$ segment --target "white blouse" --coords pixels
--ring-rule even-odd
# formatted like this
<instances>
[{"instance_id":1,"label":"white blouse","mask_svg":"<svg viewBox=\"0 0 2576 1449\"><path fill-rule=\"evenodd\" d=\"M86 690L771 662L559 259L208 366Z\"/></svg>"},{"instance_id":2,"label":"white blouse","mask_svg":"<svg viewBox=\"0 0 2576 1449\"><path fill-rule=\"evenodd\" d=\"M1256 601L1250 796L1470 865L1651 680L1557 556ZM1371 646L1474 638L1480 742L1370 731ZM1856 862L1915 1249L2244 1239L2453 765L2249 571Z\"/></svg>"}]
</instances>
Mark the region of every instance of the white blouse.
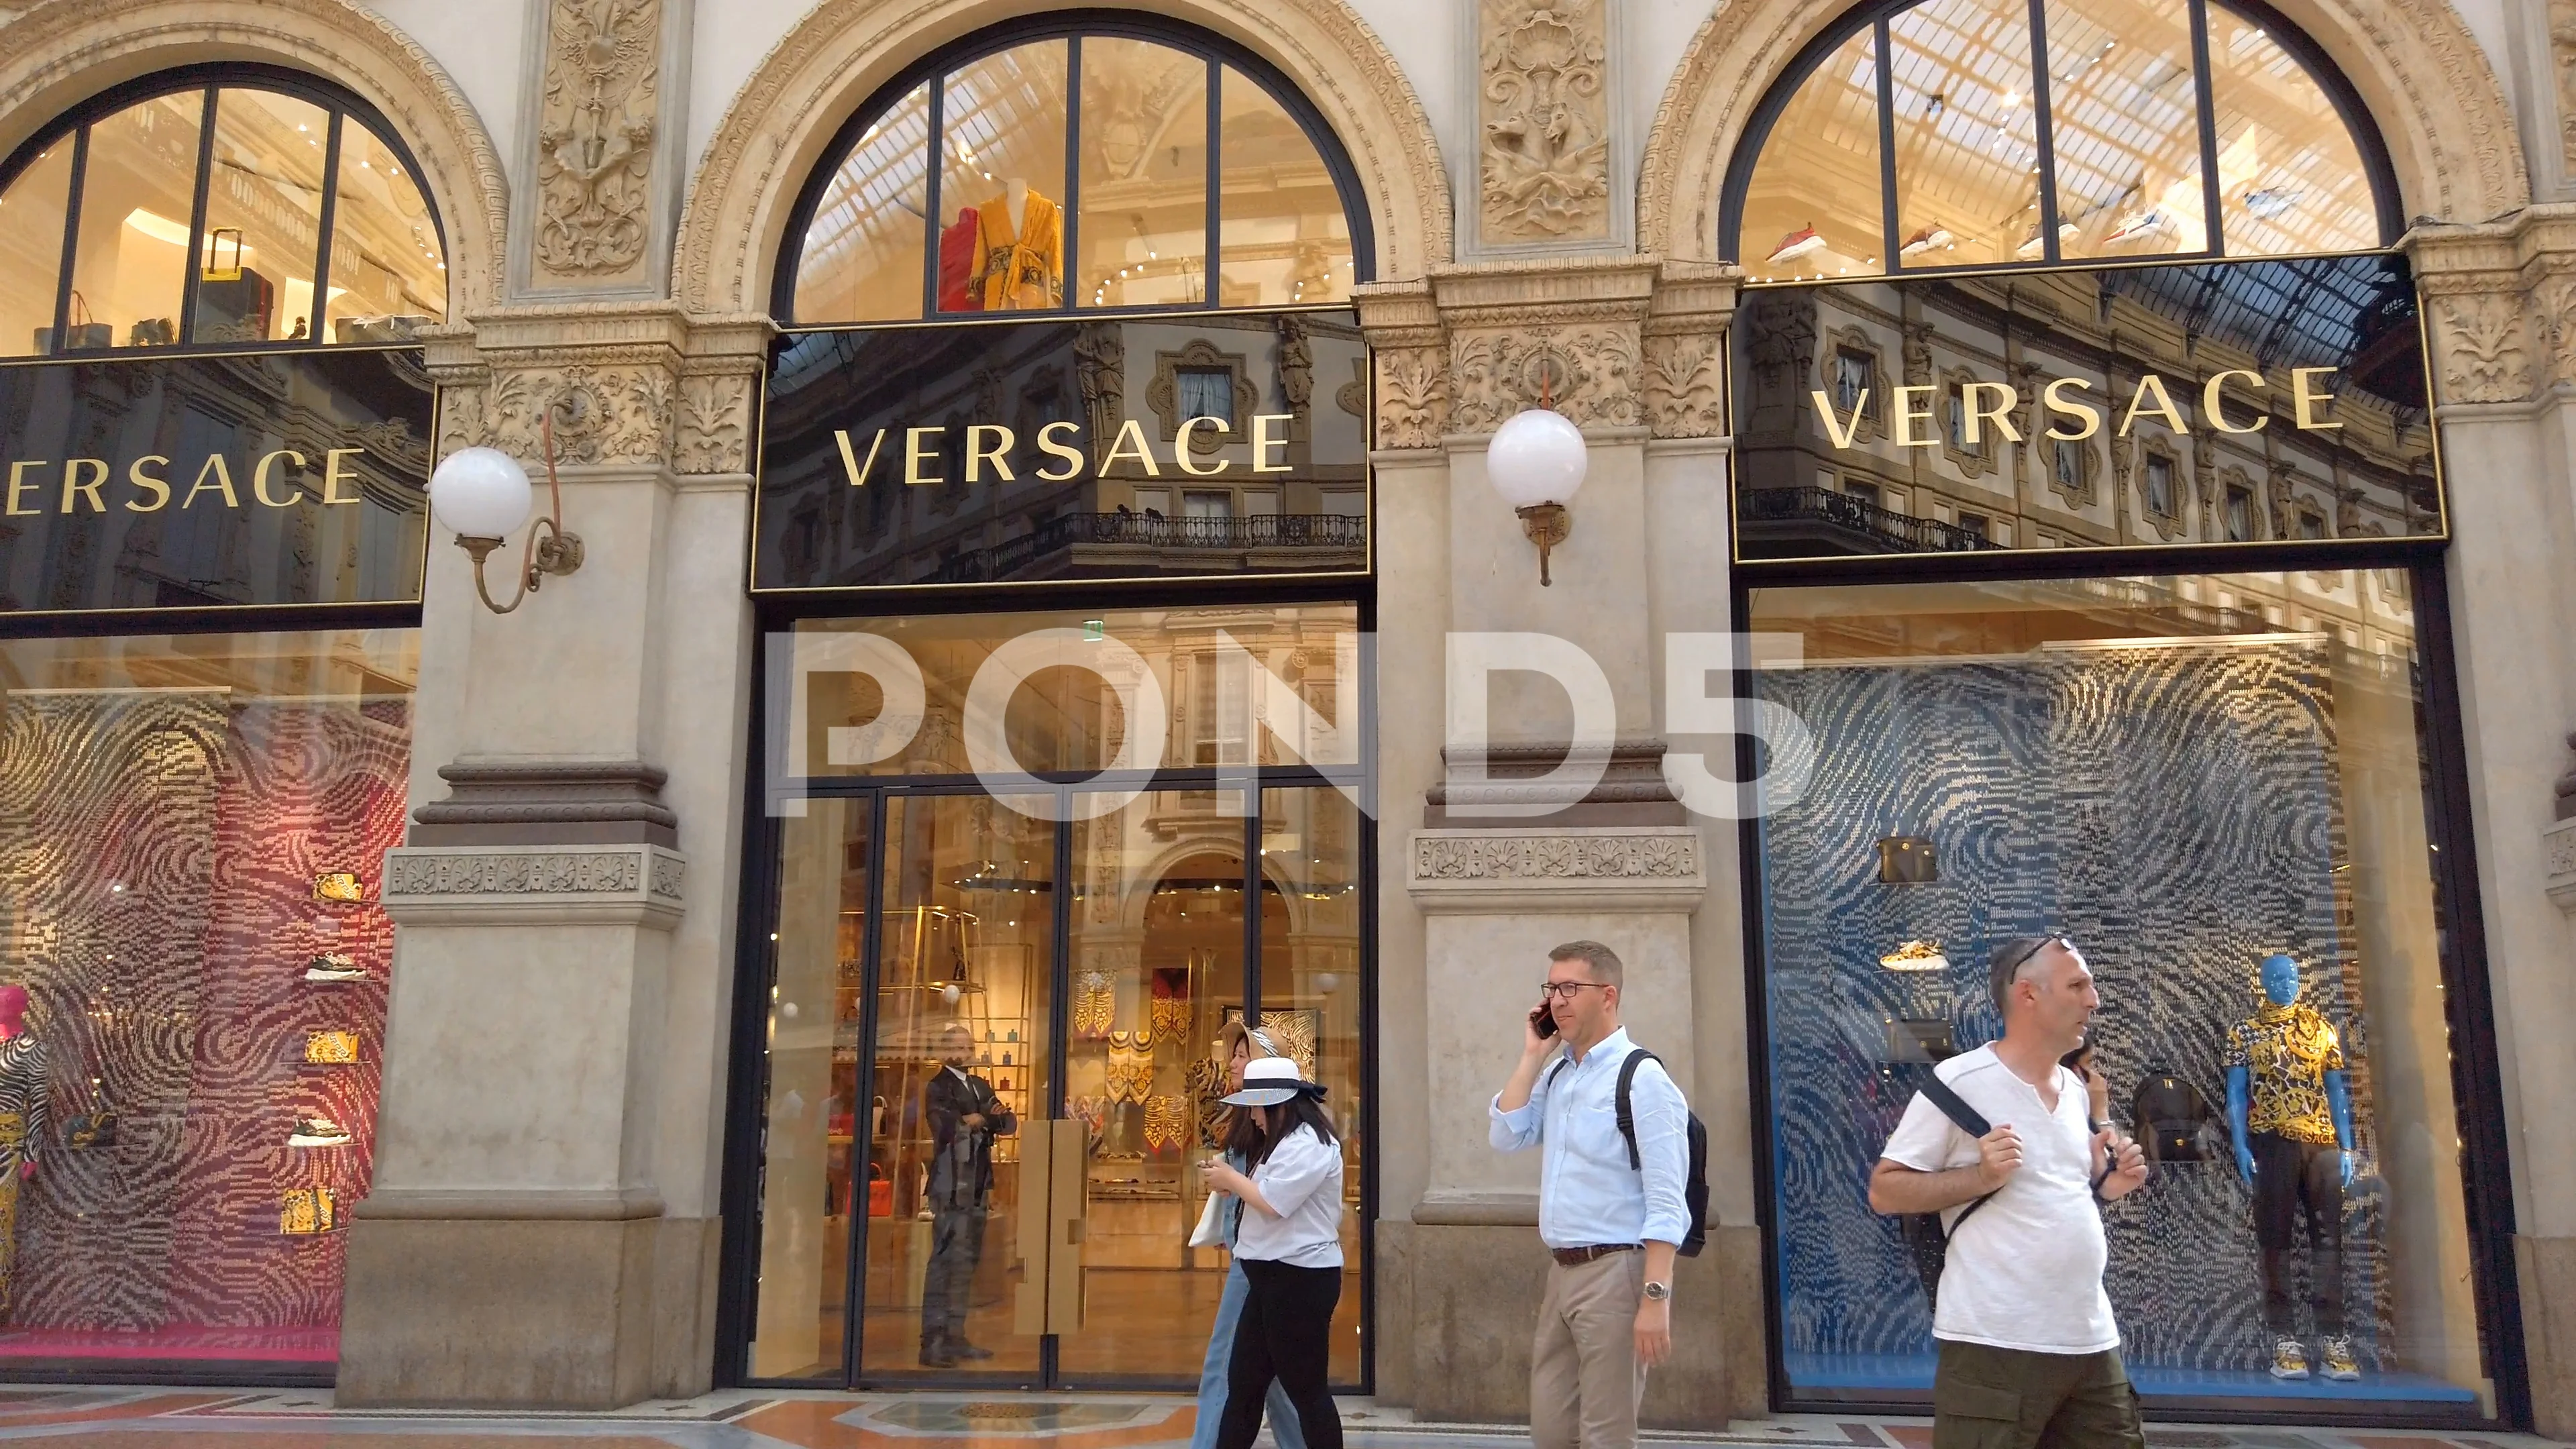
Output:
<instances>
[{"instance_id":1,"label":"white blouse","mask_svg":"<svg viewBox=\"0 0 2576 1449\"><path fill-rule=\"evenodd\" d=\"M1344 1162L1338 1145L1324 1143L1309 1126L1301 1124L1273 1147L1268 1157L1251 1175L1252 1181L1277 1217L1244 1203L1234 1249L1237 1257L1311 1268L1340 1267L1345 1262L1340 1236L1343 1201Z\"/></svg>"}]
</instances>

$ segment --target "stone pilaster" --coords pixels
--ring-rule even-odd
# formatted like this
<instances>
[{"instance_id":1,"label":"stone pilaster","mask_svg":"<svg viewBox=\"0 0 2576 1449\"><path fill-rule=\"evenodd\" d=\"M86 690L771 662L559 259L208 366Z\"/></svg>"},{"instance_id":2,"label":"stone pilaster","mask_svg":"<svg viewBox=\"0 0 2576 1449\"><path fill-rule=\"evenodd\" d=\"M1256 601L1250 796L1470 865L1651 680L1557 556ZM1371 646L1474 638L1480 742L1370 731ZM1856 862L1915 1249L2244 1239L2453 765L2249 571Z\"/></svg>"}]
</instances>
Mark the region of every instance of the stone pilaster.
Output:
<instances>
[{"instance_id":1,"label":"stone pilaster","mask_svg":"<svg viewBox=\"0 0 2576 1449\"><path fill-rule=\"evenodd\" d=\"M520 154L515 158L509 294L514 298L649 297L666 294L687 157L686 108L693 0L547 0L529 7L522 91Z\"/></svg>"}]
</instances>

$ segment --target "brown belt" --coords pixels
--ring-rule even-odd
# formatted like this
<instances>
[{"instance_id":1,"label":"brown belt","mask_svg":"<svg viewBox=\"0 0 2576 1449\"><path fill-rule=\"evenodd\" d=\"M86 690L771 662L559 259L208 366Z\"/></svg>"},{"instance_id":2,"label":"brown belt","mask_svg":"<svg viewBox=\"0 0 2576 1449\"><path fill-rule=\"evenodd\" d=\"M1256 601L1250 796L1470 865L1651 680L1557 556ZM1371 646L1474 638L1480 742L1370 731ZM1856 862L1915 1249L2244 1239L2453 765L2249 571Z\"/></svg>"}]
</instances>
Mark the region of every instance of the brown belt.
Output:
<instances>
[{"instance_id":1,"label":"brown belt","mask_svg":"<svg viewBox=\"0 0 2576 1449\"><path fill-rule=\"evenodd\" d=\"M1571 1248L1558 1248L1550 1250L1557 1264L1568 1267L1582 1266L1609 1255L1640 1250L1641 1245L1634 1243L1600 1244Z\"/></svg>"}]
</instances>

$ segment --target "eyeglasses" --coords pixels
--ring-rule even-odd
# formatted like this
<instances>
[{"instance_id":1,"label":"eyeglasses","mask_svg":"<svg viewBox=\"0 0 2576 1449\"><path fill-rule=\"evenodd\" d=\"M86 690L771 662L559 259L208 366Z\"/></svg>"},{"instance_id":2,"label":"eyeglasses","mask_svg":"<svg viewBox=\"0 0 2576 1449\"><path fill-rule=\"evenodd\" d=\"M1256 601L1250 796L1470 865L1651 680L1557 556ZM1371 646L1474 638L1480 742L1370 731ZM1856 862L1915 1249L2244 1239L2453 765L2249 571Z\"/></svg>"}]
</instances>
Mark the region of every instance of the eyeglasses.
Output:
<instances>
[{"instance_id":1,"label":"eyeglasses","mask_svg":"<svg viewBox=\"0 0 2576 1449\"><path fill-rule=\"evenodd\" d=\"M2075 950L2075 944L2070 937L2061 933L2051 933L2042 936L2030 947L2012 960L2003 973L2004 979L2009 982L2020 968L2042 951L2053 945L2060 945L2071 951Z\"/></svg>"},{"instance_id":2,"label":"eyeglasses","mask_svg":"<svg viewBox=\"0 0 2576 1449\"><path fill-rule=\"evenodd\" d=\"M1608 989L1608 984L1588 981L1572 981L1562 982L1548 981L1541 983L1542 996L1550 998L1559 998L1570 1001L1576 997L1580 990L1588 988Z\"/></svg>"}]
</instances>

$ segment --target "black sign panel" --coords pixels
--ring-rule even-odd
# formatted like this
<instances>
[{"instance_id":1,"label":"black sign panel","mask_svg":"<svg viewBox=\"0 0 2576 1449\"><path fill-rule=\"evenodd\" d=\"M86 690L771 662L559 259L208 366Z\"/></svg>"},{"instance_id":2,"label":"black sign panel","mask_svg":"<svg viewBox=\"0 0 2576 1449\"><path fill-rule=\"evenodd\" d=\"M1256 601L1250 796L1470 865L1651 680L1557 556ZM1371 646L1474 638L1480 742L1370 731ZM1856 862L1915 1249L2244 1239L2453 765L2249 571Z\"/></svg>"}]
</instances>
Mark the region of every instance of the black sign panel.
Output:
<instances>
[{"instance_id":1,"label":"black sign panel","mask_svg":"<svg viewBox=\"0 0 2576 1449\"><path fill-rule=\"evenodd\" d=\"M1367 352L1352 312L1332 310L799 332L785 338L767 384L756 513L755 591L1213 576L1360 573L1368 568Z\"/></svg>"},{"instance_id":2,"label":"black sign panel","mask_svg":"<svg viewBox=\"0 0 2576 1449\"><path fill-rule=\"evenodd\" d=\"M0 611L23 613L417 602L421 597L434 394L417 349L332 348L309 351L156 357L148 354L0 367Z\"/></svg>"},{"instance_id":3,"label":"black sign panel","mask_svg":"<svg viewBox=\"0 0 2576 1449\"><path fill-rule=\"evenodd\" d=\"M2378 254L1764 287L1746 292L1732 333L1739 559L2051 548L2122 548L2445 537L2446 527L2416 291L2402 257Z\"/></svg>"}]
</instances>

